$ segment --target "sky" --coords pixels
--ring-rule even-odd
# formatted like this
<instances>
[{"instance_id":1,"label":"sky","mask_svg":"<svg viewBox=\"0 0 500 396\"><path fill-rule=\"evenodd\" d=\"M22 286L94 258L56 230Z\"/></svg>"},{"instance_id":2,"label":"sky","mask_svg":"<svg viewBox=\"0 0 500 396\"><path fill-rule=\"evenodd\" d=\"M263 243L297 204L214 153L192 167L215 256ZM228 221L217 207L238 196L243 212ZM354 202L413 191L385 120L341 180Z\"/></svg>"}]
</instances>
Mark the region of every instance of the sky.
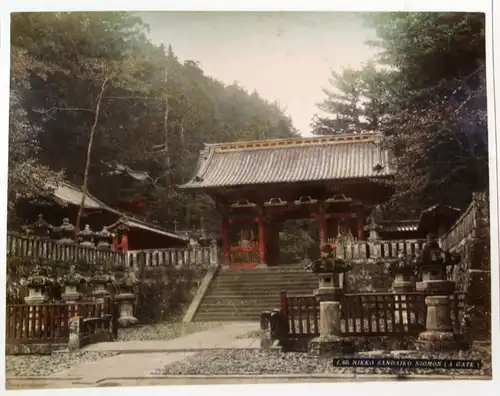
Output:
<instances>
[{"instance_id":1,"label":"sky","mask_svg":"<svg viewBox=\"0 0 500 396\"><path fill-rule=\"evenodd\" d=\"M310 136L309 125L315 113L320 113L316 105L326 97L321 88L328 88L331 69L339 71L344 67L359 67L377 53L365 44L366 40L374 37L374 32L364 27L359 14L332 12L275 12L271 13L257 12L143 12L138 13L150 27L150 39L156 43L171 44L175 53L180 59L198 61L205 74L216 78L229 85L236 81L250 92L255 90L266 100L279 102L302 135Z\"/></svg>"}]
</instances>

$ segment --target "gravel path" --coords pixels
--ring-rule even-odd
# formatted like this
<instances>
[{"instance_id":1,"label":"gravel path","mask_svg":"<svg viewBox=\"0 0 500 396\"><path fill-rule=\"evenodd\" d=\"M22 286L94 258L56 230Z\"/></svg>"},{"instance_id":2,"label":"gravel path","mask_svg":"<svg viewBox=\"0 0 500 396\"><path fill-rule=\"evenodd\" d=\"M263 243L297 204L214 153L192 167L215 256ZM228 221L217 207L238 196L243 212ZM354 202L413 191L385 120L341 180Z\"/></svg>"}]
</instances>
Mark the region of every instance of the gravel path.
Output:
<instances>
[{"instance_id":1,"label":"gravel path","mask_svg":"<svg viewBox=\"0 0 500 396\"><path fill-rule=\"evenodd\" d=\"M485 350L476 350L460 353L436 353L431 356L424 352L364 353L358 354L352 357L366 357L377 358L381 357L426 359L467 359L482 360L484 366L479 370L465 370L433 369L422 368L402 369L363 367L334 367L331 359L319 358L303 353L283 353L267 351L228 350L222 351L204 352L167 366L161 370L157 370L152 374L161 375L247 375L270 374L319 374L323 373L350 374L373 374L426 375L430 374L449 375L480 375L491 376L491 353L488 354Z\"/></svg>"},{"instance_id":2,"label":"gravel path","mask_svg":"<svg viewBox=\"0 0 500 396\"><path fill-rule=\"evenodd\" d=\"M117 354L112 352L87 352L78 351L74 352L58 352L51 355L26 355L6 356L6 376L47 376L63 370L67 370L75 364L99 360Z\"/></svg>"},{"instance_id":3,"label":"gravel path","mask_svg":"<svg viewBox=\"0 0 500 396\"><path fill-rule=\"evenodd\" d=\"M59 352L48 355L18 355L6 356L6 376L45 376L71 368L74 364L98 360L110 356L116 355L116 352L89 352L78 351L74 352ZM118 330L118 341L142 341L169 340L178 337L196 332L220 327L221 323L190 323L173 322L151 325L145 325Z\"/></svg>"},{"instance_id":4,"label":"gravel path","mask_svg":"<svg viewBox=\"0 0 500 396\"><path fill-rule=\"evenodd\" d=\"M168 322L164 323L144 325L122 329L119 329L118 334L118 341L145 341L168 340L200 331L208 330L222 326L222 324L218 322L192 322L188 323L176 322Z\"/></svg>"}]
</instances>

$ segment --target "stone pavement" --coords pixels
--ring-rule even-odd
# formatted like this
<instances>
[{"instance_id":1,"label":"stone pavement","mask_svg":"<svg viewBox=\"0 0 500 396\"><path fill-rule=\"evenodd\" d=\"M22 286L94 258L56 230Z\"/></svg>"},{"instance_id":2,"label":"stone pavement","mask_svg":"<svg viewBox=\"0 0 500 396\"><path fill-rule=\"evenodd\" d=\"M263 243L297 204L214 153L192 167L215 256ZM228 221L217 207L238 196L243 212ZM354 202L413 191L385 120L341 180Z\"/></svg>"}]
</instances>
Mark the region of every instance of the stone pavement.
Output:
<instances>
[{"instance_id":1,"label":"stone pavement","mask_svg":"<svg viewBox=\"0 0 500 396\"><path fill-rule=\"evenodd\" d=\"M260 348L260 340L253 338L237 338L259 329L259 324L254 322L236 322L234 323L228 323L214 329L197 332L170 340L140 341L132 341L104 342L90 345L83 350L87 351L131 353L168 352L179 352L200 351L214 349Z\"/></svg>"},{"instance_id":2,"label":"stone pavement","mask_svg":"<svg viewBox=\"0 0 500 396\"><path fill-rule=\"evenodd\" d=\"M258 323L228 323L219 328L194 333L167 341L132 341L100 343L92 345L85 349L89 351L111 351L122 352L117 355L104 358L96 361L78 364L67 370L53 374L51 378L81 378L76 381L71 381L75 384L92 384L110 378L129 378L148 377L152 371L193 355L203 350L211 349L242 348L259 348L259 340L246 338L235 339L258 329Z\"/></svg>"}]
</instances>

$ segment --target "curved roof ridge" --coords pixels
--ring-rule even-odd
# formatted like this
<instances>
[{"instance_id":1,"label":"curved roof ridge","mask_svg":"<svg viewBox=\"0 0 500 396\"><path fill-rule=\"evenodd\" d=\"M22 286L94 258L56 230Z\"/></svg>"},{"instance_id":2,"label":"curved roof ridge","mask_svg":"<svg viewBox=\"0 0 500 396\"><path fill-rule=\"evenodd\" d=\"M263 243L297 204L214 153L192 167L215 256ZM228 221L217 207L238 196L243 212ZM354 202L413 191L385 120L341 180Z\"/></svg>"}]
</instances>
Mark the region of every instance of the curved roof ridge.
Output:
<instances>
[{"instance_id":1,"label":"curved roof ridge","mask_svg":"<svg viewBox=\"0 0 500 396\"><path fill-rule=\"evenodd\" d=\"M321 144L324 144L338 142L346 143L357 142L365 142L368 140L377 141L384 136L381 132L365 132L363 133L345 133L329 135L325 135L306 137L301 136L284 138L268 139L245 141L241 141L217 143L205 143L205 147L206 149L230 147L237 146L242 149L248 148L260 148L269 144L273 147L285 147L291 145L308 145L314 142Z\"/></svg>"}]
</instances>

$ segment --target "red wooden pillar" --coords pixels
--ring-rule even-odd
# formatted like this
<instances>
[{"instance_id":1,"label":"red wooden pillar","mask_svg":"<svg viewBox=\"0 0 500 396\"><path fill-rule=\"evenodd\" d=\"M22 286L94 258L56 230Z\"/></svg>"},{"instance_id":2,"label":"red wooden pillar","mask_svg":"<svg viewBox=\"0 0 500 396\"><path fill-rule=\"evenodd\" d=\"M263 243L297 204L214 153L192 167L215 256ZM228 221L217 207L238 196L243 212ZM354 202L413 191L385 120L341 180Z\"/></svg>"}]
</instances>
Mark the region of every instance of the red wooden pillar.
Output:
<instances>
[{"instance_id":1,"label":"red wooden pillar","mask_svg":"<svg viewBox=\"0 0 500 396\"><path fill-rule=\"evenodd\" d=\"M357 214L357 237L359 241L365 240L364 233L365 222L363 209L362 207L358 209Z\"/></svg>"},{"instance_id":2,"label":"red wooden pillar","mask_svg":"<svg viewBox=\"0 0 500 396\"><path fill-rule=\"evenodd\" d=\"M326 243L327 232L326 227L326 221L325 204L324 200L319 200L318 220L319 222L319 240L320 250L321 248L322 250Z\"/></svg>"},{"instance_id":3,"label":"red wooden pillar","mask_svg":"<svg viewBox=\"0 0 500 396\"><path fill-rule=\"evenodd\" d=\"M229 214L228 210L225 206L222 211L222 222L221 226L222 242L222 247L226 265L230 265L230 252L229 229Z\"/></svg>"},{"instance_id":4,"label":"red wooden pillar","mask_svg":"<svg viewBox=\"0 0 500 396\"><path fill-rule=\"evenodd\" d=\"M258 209L258 215L257 219L258 225L258 240L259 258L259 262L262 264L266 264L266 249L265 244L266 246L265 229L265 225L263 213L263 208L259 206Z\"/></svg>"}]
</instances>

